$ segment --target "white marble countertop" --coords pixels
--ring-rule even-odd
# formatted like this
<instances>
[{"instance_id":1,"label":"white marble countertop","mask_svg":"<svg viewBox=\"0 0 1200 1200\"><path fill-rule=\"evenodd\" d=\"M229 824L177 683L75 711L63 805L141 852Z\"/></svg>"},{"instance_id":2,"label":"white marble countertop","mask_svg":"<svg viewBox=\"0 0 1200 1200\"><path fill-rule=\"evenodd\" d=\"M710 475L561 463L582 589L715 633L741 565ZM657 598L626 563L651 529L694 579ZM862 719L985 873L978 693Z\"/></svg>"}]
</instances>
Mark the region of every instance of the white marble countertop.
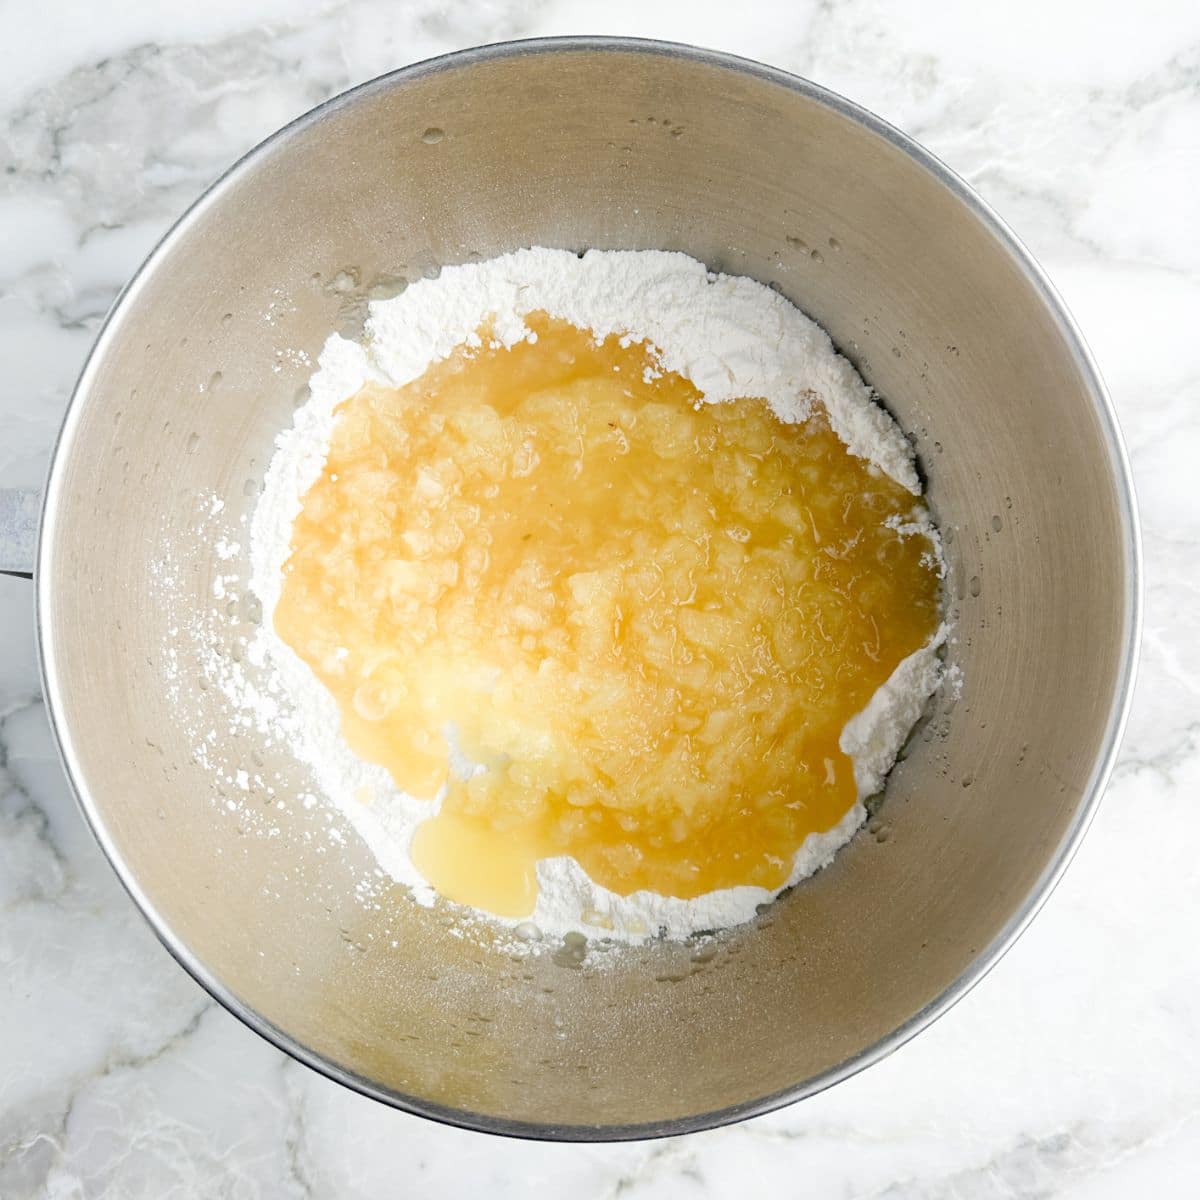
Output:
<instances>
[{"instance_id":1,"label":"white marble countertop","mask_svg":"<svg viewBox=\"0 0 1200 1200\"><path fill-rule=\"evenodd\" d=\"M474 43L550 33L607 32L683 39L764 59L845 93L916 136L983 192L1045 264L1085 329L1115 396L1140 488L1149 590L1139 691L1120 764L1092 832L1050 905L1000 966L948 1016L888 1060L814 1100L737 1127L665 1142L583 1147L516 1143L436 1126L361 1099L286 1059L225 1014L168 958L122 891L75 810L51 744L35 671L31 588L17 580L0 580L0 1197L401 1197L538 1194L607 1197L771 1196L980 1198L1196 1196L1200 1178L1200 860L1188 831L1200 783L1200 342L1200 7L1191 0L1017 0L1001 5L844 0L725 4L494 0L398 3L393 0L128 0L103 14L77 0L45 0L0 10L0 486L37 486L72 382L109 302L168 223L236 156L291 117L352 84L409 61Z\"/></svg>"}]
</instances>

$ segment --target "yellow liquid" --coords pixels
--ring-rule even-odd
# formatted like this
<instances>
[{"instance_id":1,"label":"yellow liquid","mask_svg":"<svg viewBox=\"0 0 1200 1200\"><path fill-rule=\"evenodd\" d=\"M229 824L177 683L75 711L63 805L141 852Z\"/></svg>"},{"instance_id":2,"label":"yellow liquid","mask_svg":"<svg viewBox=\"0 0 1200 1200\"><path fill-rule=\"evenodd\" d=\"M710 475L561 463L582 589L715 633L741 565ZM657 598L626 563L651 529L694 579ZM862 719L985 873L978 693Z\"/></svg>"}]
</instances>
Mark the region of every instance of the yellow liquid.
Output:
<instances>
[{"instance_id":1,"label":"yellow liquid","mask_svg":"<svg viewBox=\"0 0 1200 1200\"><path fill-rule=\"evenodd\" d=\"M324 472L303 499L274 626L340 702L345 737L361 758L384 765L405 792L431 798L447 786L441 811L418 828L412 848L417 867L444 896L503 916L527 916L536 902L535 862L547 856L573 854L593 880L622 895L642 888L683 899L740 883L778 888L806 836L835 826L856 800L851 761L838 747L841 731L903 659L930 639L938 618L938 583L924 536L902 537L883 523L912 511L912 495L846 451L819 407L804 425L783 425L760 398L698 407L694 385L673 373L646 374L652 360L643 345L604 341L544 316L531 320L537 343L458 352L403 389L368 386L340 407ZM466 758L489 769L468 779L451 769L448 735Z\"/></svg>"}]
</instances>

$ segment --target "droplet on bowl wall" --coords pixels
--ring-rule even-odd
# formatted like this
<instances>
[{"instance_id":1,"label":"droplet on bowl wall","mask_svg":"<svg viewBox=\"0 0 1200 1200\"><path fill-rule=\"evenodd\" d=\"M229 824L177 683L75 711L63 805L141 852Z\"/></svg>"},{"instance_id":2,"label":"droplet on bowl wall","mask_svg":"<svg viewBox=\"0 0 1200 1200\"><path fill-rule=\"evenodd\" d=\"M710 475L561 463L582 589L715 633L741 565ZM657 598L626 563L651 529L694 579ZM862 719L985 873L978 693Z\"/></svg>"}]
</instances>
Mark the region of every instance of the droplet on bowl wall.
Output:
<instances>
[{"instance_id":1,"label":"droplet on bowl wall","mask_svg":"<svg viewBox=\"0 0 1200 1200\"><path fill-rule=\"evenodd\" d=\"M408 280L403 276L395 276L385 275L377 278L370 286L367 291L367 295L370 300L383 300L393 298L403 293L408 288Z\"/></svg>"},{"instance_id":2,"label":"droplet on bowl wall","mask_svg":"<svg viewBox=\"0 0 1200 1200\"><path fill-rule=\"evenodd\" d=\"M816 263L820 264L824 262L824 257L819 250L814 248L810 252L810 259Z\"/></svg>"},{"instance_id":3,"label":"droplet on bowl wall","mask_svg":"<svg viewBox=\"0 0 1200 1200\"><path fill-rule=\"evenodd\" d=\"M422 142L428 145L434 145L439 143L445 138L445 132L441 128L432 126L425 129L421 136Z\"/></svg>"},{"instance_id":4,"label":"droplet on bowl wall","mask_svg":"<svg viewBox=\"0 0 1200 1200\"><path fill-rule=\"evenodd\" d=\"M242 490L244 496L252 496L258 493L260 486L258 481L254 479L245 479Z\"/></svg>"},{"instance_id":5,"label":"droplet on bowl wall","mask_svg":"<svg viewBox=\"0 0 1200 1200\"><path fill-rule=\"evenodd\" d=\"M582 965L587 953L587 938L577 932L570 932L565 935L561 947L552 955L552 960L556 965L576 969Z\"/></svg>"},{"instance_id":6,"label":"droplet on bowl wall","mask_svg":"<svg viewBox=\"0 0 1200 1200\"><path fill-rule=\"evenodd\" d=\"M981 592L981 582L979 576L973 576L969 582L969 589L971 596L976 597L980 596Z\"/></svg>"},{"instance_id":7,"label":"droplet on bowl wall","mask_svg":"<svg viewBox=\"0 0 1200 1200\"><path fill-rule=\"evenodd\" d=\"M353 291L359 287L360 277L357 268L347 267L337 272L325 287L326 291L338 294L345 294Z\"/></svg>"},{"instance_id":8,"label":"droplet on bowl wall","mask_svg":"<svg viewBox=\"0 0 1200 1200\"><path fill-rule=\"evenodd\" d=\"M200 435L194 431L189 436L186 442L186 452L190 454L196 450L200 441Z\"/></svg>"},{"instance_id":9,"label":"droplet on bowl wall","mask_svg":"<svg viewBox=\"0 0 1200 1200\"><path fill-rule=\"evenodd\" d=\"M831 250L835 251L840 251L841 247L841 244L836 237L832 236L828 238L828 245Z\"/></svg>"},{"instance_id":10,"label":"droplet on bowl wall","mask_svg":"<svg viewBox=\"0 0 1200 1200\"><path fill-rule=\"evenodd\" d=\"M683 982L687 979L690 972L682 971L665 972L655 976L655 982L662 983L678 983Z\"/></svg>"},{"instance_id":11,"label":"droplet on bowl wall","mask_svg":"<svg viewBox=\"0 0 1200 1200\"><path fill-rule=\"evenodd\" d=\"M339 335L350 340L357 340L362 336L368 312L368 301L363 295L357 295L346 300L339 311L335 329Z\"/></svg>"},{"instance_id":12,"label":"droplet on bowl wall","mask_svg":"<svg viewBox=\"0 0 1200 1200\"><path fill-rule=\"evenodd\" d=\"M993 531L999 533L1002 529L1002 521L999 515L993 515L991 522Z\"/></svg>"}]
</instances>

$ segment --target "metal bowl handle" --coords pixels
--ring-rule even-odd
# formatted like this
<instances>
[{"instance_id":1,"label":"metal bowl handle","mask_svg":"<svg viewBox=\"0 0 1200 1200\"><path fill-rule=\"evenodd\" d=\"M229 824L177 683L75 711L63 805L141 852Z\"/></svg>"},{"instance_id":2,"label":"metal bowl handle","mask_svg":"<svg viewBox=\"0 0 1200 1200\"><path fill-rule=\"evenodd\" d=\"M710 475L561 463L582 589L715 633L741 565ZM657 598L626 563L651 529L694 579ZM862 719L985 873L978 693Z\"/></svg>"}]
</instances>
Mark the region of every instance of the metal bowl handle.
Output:
<instances>
[{"instance_id":1,"label":"metal bowl handle","mask_svg":"<svg viewBox=\"0 0 1200 1200\"><path fill-rule=\"evenodd\" d=\"M32 579L40 508L40 496L36 491L16 489L0 489L0 574Z\"/></svg>"}]
</instances>

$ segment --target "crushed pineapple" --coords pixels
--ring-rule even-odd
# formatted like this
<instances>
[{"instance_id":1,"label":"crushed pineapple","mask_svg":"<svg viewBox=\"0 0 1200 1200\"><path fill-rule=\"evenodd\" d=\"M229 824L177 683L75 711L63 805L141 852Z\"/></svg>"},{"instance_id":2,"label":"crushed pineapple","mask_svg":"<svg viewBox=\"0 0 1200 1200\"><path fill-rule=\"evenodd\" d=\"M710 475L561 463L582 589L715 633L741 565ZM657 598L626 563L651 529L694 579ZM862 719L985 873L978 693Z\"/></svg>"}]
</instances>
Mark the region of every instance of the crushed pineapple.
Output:
<instances>
[{"instance_id":1,"label":"crushed pineapple","mask_svg":"<svg viewBox=\"0 0 1200 1200\"><path fill-rule=\"evenodd\" d=\"M834 826L857 799L851 763L838 747L841 731L903 659L928 641L938 620L938 583L925 537L903 536L884 522L910 514L912 496L844 448L819 407L804 425L783 425L761 398L705 406L688 380L658 369L644 344L604 341L541 315L530 320L537 341L458 352L400 390L368 386L340 407L324 472L306 495L296 522L274 625L339 701L346 740L363 759L385 766L405 792L431 798L447 787L439 814L419 826L411 849L417 866L442 895L505 916L528 916L537 900L536 861L572 854L595 881L622 895L640 889L685 898L741 883L778 888L805 836ZM448 738L483 770L466 780L450 772Z\"/></svg>"}]
</instances>

